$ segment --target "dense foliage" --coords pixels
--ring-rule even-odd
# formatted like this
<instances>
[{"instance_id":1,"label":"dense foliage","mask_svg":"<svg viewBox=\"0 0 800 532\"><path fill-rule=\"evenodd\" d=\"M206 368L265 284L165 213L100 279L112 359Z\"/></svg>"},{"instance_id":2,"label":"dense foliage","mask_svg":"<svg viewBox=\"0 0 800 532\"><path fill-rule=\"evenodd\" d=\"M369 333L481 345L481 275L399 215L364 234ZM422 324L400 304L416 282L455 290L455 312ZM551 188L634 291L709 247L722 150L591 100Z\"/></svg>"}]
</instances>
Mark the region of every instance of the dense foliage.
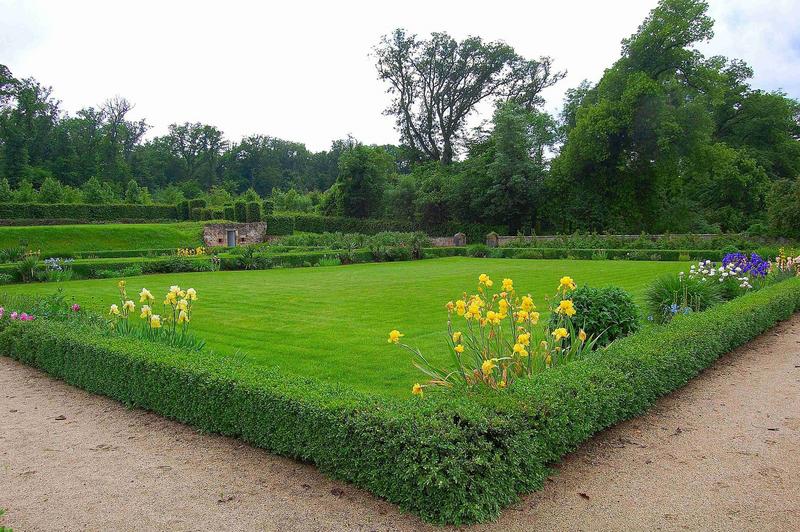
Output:
<instances>
[{"instance_id":1,"label":"dense foliage","mask_svg":"<svg viewBox=\"0 0 800 532\"><path fill-rule=\"evenodd\" d=\"M586 285L581 285L570 294L576 312L572 320L590 336L596 338L598 346L605 346L616 340L623 338L639 330L640 313L635 303L629 293L619 287L609 287L597 288ZM551 314L550 325L553 329L558 324L558 316Z\"/></svg>"},{"instance_id":2,"label":"dense foliage","mask_svg":"<svg viewBox=\"0 0 800 532\"><path fill-rule=\"evenodd\" d=\"M477 224L502 226L511 232L571 232L577 230L620 232L744 232L800 237L800 103L785 94L754 89L748 83L754 72L740 60L704 56L695 47L714 35L706 0L661 0L635 33L622 42L621 56L596 83L587 81L567 91L560 117L545 113L540 92L562 78L550 58L525 59L503 42L488 42L474 36L458 41L445 33L433 33L427 40L398 30L383 39L374 50L380 80L387 82L392 99L386 112L396 118L402 146L366 146L351 138L335 140L328 151L313 153L302 144L257 134L233 142L213 125L194 123L172 124L165 135L147 139L148 123L129 119L132 103L118 97L72 115L63 113L50 88L31 78L18 79L0 64L0 203L174 204L201 196L206 204L182 218L213 219L240 200L248 204L270 198L265 213L301 212L352 217L389 218L418 227ZM465 126L478 104L494 104L492 120L471 131Z\"/></svg>"}]
</instances>

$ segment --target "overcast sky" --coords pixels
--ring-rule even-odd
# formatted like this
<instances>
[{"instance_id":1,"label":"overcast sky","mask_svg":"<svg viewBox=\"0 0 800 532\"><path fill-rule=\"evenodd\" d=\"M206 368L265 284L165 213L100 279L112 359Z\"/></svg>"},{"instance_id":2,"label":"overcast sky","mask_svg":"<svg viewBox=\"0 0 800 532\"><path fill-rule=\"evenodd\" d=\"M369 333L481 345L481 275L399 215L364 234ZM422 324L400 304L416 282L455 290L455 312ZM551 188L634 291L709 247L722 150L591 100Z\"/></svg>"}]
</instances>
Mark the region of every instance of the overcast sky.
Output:
<instances>
[{"instance_id":1,"label":"overcast sky","mask_svg":"<svg viewBox=\"0 0 800 532\"><path fill-rule=\"evenodd\" d=\"M377 76L370 52L381 36L400 26L421 35L443 30L458 38L474 34L490 40L503 39L526 57L552 56L558 69L567 69L568 77L546 92L548 110L558 110L564 90L587 78L595 82L619 55L621 39L631 35L657 1L653 0L566 0L541 2L406 0L399 2L357 1L289 1L274 6L267 2L87 1L0 0L0 63L7 65L16 77L32 76L52 87L64 110L72 112L118 94L136 103L134 118L145 117L153 127L150 135L163 134L171 122L197 121L217 125L231 141L253 132L300 141L315 150L326 149L332 140L350 134L367 143L397 143L392 119L381 114L389 98ZM711 16L716 20L714 40L700 48L705 52L744 59L755 69L754 87L783 90L800 99L800 0L711 0Z\"/></svg>"}]
</instances>

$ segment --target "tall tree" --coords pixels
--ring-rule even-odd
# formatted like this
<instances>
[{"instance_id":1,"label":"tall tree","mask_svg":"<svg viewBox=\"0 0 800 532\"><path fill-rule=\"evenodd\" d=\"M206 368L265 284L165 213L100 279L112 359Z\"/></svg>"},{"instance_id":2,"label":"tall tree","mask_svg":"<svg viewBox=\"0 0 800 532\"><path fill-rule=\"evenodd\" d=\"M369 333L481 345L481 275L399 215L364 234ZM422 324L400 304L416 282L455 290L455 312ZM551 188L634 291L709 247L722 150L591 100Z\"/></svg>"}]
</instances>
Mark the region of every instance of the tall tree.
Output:
<instances>
[{"instance_id":1,"label":"tall tree","mask_svg":"<svg viewBox=\"0 0 800 532\"><path fill-rule=\"evenodd\" d=\"M339 162L339 175L335 184L340 215L365 218L378 216L381 212L383 193L388 176L394 170L394 160L382 147L358 145L342 153Z\"/></svg>"},{"instance_id":2,"label":"tall tree","mask_svg":"<svg viewBox=\"0 0 800 532\"><path fill-rule=\"evenodd\" d=\"M403 142L429 160L438 160L445 164L452 162L466 126L467 119L481 101L512 100L527 108L532 108L542 103L540 92L560 80L565 73L552 70L552 59L545 57L535 60L524 59L512 47L502 42L485 42L479 37L469 37L459 42L446 33L433 33L427 41L398 28L392 35L384 36L375 50L379 79L389 83L388 92L394 96L385 113L394 117Z\"/></svg>"}]
</instances>

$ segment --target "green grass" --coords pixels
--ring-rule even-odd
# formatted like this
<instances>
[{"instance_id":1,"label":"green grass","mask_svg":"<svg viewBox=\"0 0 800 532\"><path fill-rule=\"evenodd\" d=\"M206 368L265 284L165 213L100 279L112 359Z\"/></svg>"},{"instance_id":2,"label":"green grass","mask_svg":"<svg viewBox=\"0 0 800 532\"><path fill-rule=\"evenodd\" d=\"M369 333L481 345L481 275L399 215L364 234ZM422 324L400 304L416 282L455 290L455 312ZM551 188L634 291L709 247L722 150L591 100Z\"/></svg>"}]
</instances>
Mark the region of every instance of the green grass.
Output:
<instances>
[{"instance_id":1,"label":"green grass","mask_svg":"<svg viewBox=\"0 0 800 532\"><path fill-rule=\"evenodd\" d=\"M19 245L21 241L27 241L29 249L38 250L47 255L98 250L194 247L202 244L202 223L192 222L148 224L106 224L0 227L0 248L7 248Z\"/></svg>"},{"instance_id":2,"label":"green grass","mask_svg":"<svg viewBox=\"0 0 800 532\"><path fill-rule=\"evenodd\" d=\"M572 275L578 283L599 286L615 285L627 290L642 304L647 285L660 274L679 271L685 264L669 262L484 259L456 257L421 261L312 268L154 275L127 279L131 294L146 286L159 299L172 283L197 289L199 294L193 325L194 333L206 340L210 348L227 354L242 350L253 362L348 385L367 392L406 396L412 383L422 379L406 352L386 343L387 332L395 327L406 334L405 341L420 348L432 359L446 363L449 357L445 342L446 311L443 304L459 297L463 290L474 291L479 273L487 273L499 283L503 277L511 277L518 291L530 292L540 309L546 307L545 297L553 294L561 275ZM50 284L13 285L1 289L8 293L53 293L59 285L67 295L85 307L103 311L117 299L115 278Z\"/></svg>"}]
</instances>

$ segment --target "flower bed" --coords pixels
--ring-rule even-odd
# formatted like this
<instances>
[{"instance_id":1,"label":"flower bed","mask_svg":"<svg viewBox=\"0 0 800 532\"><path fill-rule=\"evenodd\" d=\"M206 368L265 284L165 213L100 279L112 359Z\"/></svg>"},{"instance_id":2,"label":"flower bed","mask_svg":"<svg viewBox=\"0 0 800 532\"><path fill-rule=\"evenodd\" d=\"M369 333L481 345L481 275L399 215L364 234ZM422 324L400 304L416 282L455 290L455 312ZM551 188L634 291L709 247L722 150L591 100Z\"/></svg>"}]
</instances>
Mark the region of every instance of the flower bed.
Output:
<instances>
[{"instance_id":1,"label":"flower bed","mask_svg":"<svg viewBox=\"0 0 800 532\"><path fill-rule=\"evenodd\" d=\"M315 463L323 472L362 487L431 522L461 524L495 519L503 507L516 501L519 494L539 489L549 472L549 466L599 430L644 412L657 398L681 386L718 357L743 344L800 309L800 278L792 278L700 313L679 317L666 326L649 329L615 343L603 352L521 381L506 394L487 389L468 394L438 393L401 400L372 396L236 359L171 347L134 338L109 336L73 324L41 318L31 321L0 319L0 352L50 373L66 382L210 431L236 437L279 454Z\"/></svg>"}]
</instances>

